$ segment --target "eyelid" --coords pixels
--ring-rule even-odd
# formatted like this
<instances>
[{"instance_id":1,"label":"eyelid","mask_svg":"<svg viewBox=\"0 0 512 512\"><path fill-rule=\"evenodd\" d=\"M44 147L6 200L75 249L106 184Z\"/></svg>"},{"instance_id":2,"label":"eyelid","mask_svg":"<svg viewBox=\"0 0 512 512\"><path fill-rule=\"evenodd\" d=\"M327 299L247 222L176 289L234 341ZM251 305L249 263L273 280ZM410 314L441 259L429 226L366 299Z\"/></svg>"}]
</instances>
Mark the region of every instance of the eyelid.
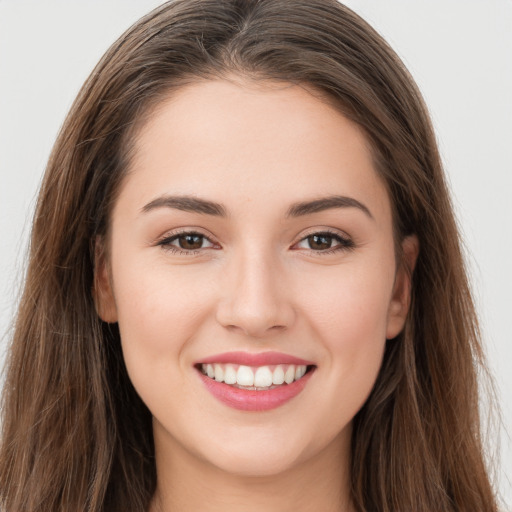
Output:
<instances>
[{"instance_id":1,"label":"eyelid","mask_svg":"<svg viewBox=\"0 0 512 512\"><path fill-rule=\"evenodd\" d=\"M346 233L340 230L336 230L332 228L322 227L316 227L301 233L296 242L293 243L291 249L296 250L304 250L319 256L329 254L335 252L352 250L355 248L355 244L352 238ZM318 250L302 248L293 249L295 247L309 237L314 235L327 235L339 241L338 245L324 250Z\"/></svg>"},{"instance_id":2,"label":"eyelid","mask_svg":"<svg viewBox=\"0 0 512 512\"><path fill-rule=\"evenodd\" d=\"M213 243L216 243L214 235L208 231L202 228L195 226L186 226L168 230L163 233L153 240L152 244L156 245L160 242L176 236L191 234L202 236L207 239Z\"/></svg>"},{"instance_id":3,"label":"eyelid","mask_svg":"<svg viewBox=\"0 0 512 512\"><path fill-rule=\"evenodd\" d=\"M311 228L300 234L290 248L292 250L297 250L306 251L316 256L326 255L332 253L353 250L356 245L351 237L343 231L328 227L320 227ZM214 236L206 232L203 228L188 226L187 227L177 228L166 232L155 240L153 244L167 250L186 255L196 255L205 250L210 249L219 249L223 247L216 241ZM325 235L333 238L339 242L333 247L319 250L317 249L298 248L297 245L304 241L309 237L315 235ZM208 247L203 247L196 249L185 249L170 244L175 240L184 235L196 235L202 237L212 245Z\"/></svg>"},{"instance_id":4,"label":"eyelid","mask_svg":"<svg viewBox=\"0 0 512 512\"><path fill-rule=\"evenodd\" d=\"M341 230L335 228L324 226L317 226L315 227L309 228L300 233L296 238L295 244L310 236L317 234L327 234L327 235L339 237L346 240L351 240L351 236L345 232Z\"/></svg>"},{"instance_id":5,"label":"eyelid","mask_svg":"<svg viewBox=\"0 0 512 512\"><path fill-rule=\"evenodd\" d=\"M215 241L215 237L207 232L202 228L191 226L189 227L177 228L166 232L155 240L152 245L159 246L168 250L175 250L182 253L191 254L191 255L199 252L202 250L220 247L219 243ZM184 235L196 235L202 237L215 247L206 247L198 249L192 249L188 250L171 245L170 242Z\"/></svg>"}]
</instances>

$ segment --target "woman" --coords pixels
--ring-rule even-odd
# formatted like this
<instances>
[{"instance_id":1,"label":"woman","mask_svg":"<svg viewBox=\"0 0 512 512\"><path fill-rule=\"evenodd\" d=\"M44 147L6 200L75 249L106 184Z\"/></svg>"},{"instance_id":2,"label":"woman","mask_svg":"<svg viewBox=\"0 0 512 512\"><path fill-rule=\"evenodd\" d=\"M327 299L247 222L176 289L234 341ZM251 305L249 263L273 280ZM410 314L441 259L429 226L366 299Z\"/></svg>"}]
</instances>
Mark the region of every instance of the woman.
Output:
<instances>
[{"instance_id":1,"label":"woman","mask_svg":"<svg viewBox=\"0 0 512 512\"><path fill-rule=\"evenodd\" d=\"M54 147L37 205L25 292L20 305L6 385L0 477L3 509L9 510L257 510L309 510L428 511L497 510L480 447L475 362L482 362L477 325L462 261L454 219L430 122L418 91L397 56L367 24L336 1L181 1L167 3L136 24L109 50L82 89Z\"/></svg>"}]
</instances>

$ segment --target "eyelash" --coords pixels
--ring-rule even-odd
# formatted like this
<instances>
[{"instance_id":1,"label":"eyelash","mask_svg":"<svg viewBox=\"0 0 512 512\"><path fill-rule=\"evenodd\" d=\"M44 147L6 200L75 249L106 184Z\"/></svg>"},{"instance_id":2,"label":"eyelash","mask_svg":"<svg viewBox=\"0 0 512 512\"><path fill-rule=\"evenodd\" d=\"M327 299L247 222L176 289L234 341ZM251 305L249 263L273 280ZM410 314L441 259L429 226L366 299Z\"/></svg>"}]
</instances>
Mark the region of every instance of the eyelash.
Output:
<instances>
[{"instance_id":1,"label":"eyelash","mask_svg":"<svg viewBox=\"0 0 512 512\"><path fill-rule=\"evenodd\" d=\"M309 251L315 255L322 256L328 255L342 251L349 251L354 249L355 245L353 241L349 238L342 235L340 233L328 230L324 230L320 231L315 231L310 233L303 237L296 243L293 245L295 246L313 236L323 237L330 238L339 243L333 247L323 250L317 250L309 249Z\"/></svg>"},{"instance_id":2,"label":"eyelash","mask_svg":"<svg viewBox=\"0 0 512 512\"><path fill-rule=\"evenodd\" d=\"M315 236L333 239L338 244L330 248L322 250L305 249L316 256L324 256L343 251L349 251L355 248L354 242L350 239L336 232L327 230L312 232L304 236L297 242L292 245L296 246L309 238ZM196 249L186 249L170 245L182 237L191 236L199 237L203 240L207 241L214 246L217 245L212 240L202 233L195 231L182 231L165 237L158 241L156 245L161 247L165 250L178 255L189 256L194 256L199 254L202 249L206 249L211 247L203 247Z\"/></svg>"},{"instance_id":3,"label":"eyelash","mask_svg":"<svg viewBox=\"0 0 512 512\"><path fill-rule=\"evenodd\" d=\"M202 233L195 231L182 231L165 237L157 242L157 245L162 247L164 250L169 251L177 255L192 256L199 254L200 250L206 248L202 247L197 249L186 249L178 247L171 245L171 243L183 237L190 236L195 236L207 241L214 245L216 244Z\"/></svg>"}]
</instances>

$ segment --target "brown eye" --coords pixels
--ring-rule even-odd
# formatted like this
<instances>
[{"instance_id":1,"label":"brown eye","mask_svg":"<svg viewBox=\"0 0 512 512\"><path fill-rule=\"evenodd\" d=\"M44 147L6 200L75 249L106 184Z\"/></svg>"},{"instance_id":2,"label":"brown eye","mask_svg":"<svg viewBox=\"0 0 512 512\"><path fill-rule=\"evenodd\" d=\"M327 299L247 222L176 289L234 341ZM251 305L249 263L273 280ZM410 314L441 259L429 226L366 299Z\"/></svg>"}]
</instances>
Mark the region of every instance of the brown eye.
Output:
<instances>
[{"instance_id":1,"label":"brown eye","mask_svg":"<svg viewBox=\"0 0 512 512\"><path fill-rule=\"evenodd\" d=\"M203 235L193 234L184 234L186 235L181 235L177 238L178 242L180 248L187 250L196 250L202 248L204 239Z\"/></svg>"},{"instance_id":2,"label":"brown eye","mask_svg":"<svg viewBox=\"0 0 512 512\"><path fill-rule=\"evenodd\" d=\"M336 251L349 250L355 247L351 239L346 238L339 234L327 232L318 232L316 233L312 233L301 240L293 247L296 249L305 249L316 252L320 254L329 254Z\"/></svg>"},{"instance_id":3,"label":"brown eye","mask_svg":"<svg viewBox=\"0 0 512 512\"><path fill-rule=\"evenodd\" d=\"M165 249L173 251L181 251L182 253L191 252L203 249L216 248L215 244L209 240L206 236L199 233L191 232L186 232L178 234L165 238L157 244Z\"/></svg>"},{"instance_id":4,"label":"brown eye","mask_svg":"<svg viewBox=\"0 0 512 512\"><path fill-rule=\"evenodd\" d=\"M332 248L333 237L329 235L323 234L315 234L307 237L307 241L310 249L315 250L324 250Z\"/></svg>"}]
</instances>

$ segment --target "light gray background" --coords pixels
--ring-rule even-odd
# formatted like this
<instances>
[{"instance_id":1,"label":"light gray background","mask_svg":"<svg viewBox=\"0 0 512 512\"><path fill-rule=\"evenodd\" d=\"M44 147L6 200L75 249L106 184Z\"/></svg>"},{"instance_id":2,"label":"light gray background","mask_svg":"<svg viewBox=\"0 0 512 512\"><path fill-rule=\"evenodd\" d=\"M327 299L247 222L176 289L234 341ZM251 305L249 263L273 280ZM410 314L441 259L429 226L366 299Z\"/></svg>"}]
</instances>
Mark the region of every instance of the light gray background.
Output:
<instances>
[{"instance_id":1,"label":"light gray background","mask_svg":"<svg viewBox=\"0 0 512 512\"><path fill-rule=\"evenodd\" d=\"M512 0L352 0L347 3L383 34L403 59L417 81L431 110L465 241L490 364L499 388L504 422L510 433L512 422L512 336L509 324L512 310ZM108 46L132 23L152 8L160 4L162 0L0 0L0 363L4 357L14 306L23 274L25 250L37 188L56 134L80 86ZM512 475L512 451L509 439L502 434L501 450L500 489L510 507L512 491L506 475Z\"/></svg>"}]
</instances>

